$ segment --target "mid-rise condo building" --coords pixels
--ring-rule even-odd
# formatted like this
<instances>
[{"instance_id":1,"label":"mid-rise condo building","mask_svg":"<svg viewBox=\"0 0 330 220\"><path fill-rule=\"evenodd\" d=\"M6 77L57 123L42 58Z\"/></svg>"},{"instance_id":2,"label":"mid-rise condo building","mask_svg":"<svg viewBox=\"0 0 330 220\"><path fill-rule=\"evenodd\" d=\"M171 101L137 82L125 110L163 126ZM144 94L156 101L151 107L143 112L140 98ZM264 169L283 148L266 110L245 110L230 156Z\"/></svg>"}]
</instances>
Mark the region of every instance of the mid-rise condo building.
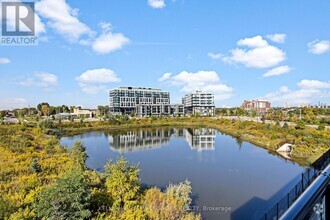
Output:
<instances>
[{"instance_id":1,"label":"mid-rise condo building","mask_svg":"<svg viewBox=\"0 0 330 220\"><path fill-rule=\"evenodd\" d=\"M214 95L210 93L203 93L200 91L186 95L182 100L183 104L170 104L170 93L166 91L162 91L161 89L138 87L119 87L109 91L109 104L110 114L121 114L125 115L130 114L135 114L141 117L148 117L152 115L159 116L171 115L172 116L184 116L185 114L207 116L214 116L215 110L214 99Z\"/></svg>"},{"instance_id":2,"label":"mid-rise condo building","mask_svg":"<svg viewBox=\"0 0 330 220\"><path fill-rule=\"evenodd\" d=\"M140 117L144 117L152 115L158 116L165 115L180 115L180 116L184 114L183 109L183 105L170 105L170 93L166 91L162 91L161 89L150 88L136 87L119 87L114 89L109 92L109 105L111 114L131 114L133 113Z\"/></svg>"},{"instance_id":3,"label":"mid-rise condo building","mask_svg":"<svg viewBox=\"0 0 330 220\"><path fill-rule=\"evenodd\" d=\"M195 93L191 93L186 95L185 96L182 100L186 114L193 115L210 116L214 116L215 112L214 94L210 93L204 93L201 91L196 91Z\"/></svg>"}]
</instances>

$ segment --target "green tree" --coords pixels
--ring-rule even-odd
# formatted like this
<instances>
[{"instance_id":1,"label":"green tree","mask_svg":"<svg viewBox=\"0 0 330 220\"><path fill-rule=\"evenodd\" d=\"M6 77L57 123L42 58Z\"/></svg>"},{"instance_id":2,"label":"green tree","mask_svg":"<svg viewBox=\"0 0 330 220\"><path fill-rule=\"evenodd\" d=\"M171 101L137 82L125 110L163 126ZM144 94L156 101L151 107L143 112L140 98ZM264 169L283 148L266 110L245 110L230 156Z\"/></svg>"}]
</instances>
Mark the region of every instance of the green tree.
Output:
<instances>
[{"instance_id":1,"label":"green tree","mask_svg":"<svg viewBox=\"0 0 330 220\"><path fill-rule=\"evenodd\" d=\"M86 150L86 148L83 144L82 142L78 141L77 142L76 141L72 147L70 154L71 158L73 162L74 167L79 167L83 169L87 168L86 167L86 161L88 157Z\"/></svg>"},{"instance_id":2,"label":"green tree","mask_svg":"<svg viewBox=\"0 0 330 220\"><path fill-rule=\"evenodd\" d=\"M128 208L137 205L137 201L140 190L139 173L139 169L137 165L128 164L130 163L126 159L120 158L115 164L110 161L105 165L106 180L105 184L108 192L113 199L113 208Z\"/></svg>"},{"instance_id":3,"label":"green tree","mask_svg":"<svg viewBox=\"0 0 330 220\"><path fill-rule=\"evenodd\" d=\"M70 106L69 111L70 109L70 113L73 113L74 111L75 106Z\"/></svg>"},{"instance_id":4,"label":"green tree","mask_svg":"<svg viewBox=\"0 0 330 220\"><path fill-rule=\"evenodd\" d=\"M34 158L31 163L30 167L30 171L33 173L40 173L42 170L40 165L37 159Z\"/></svg>"},{"instance_id":5,"label":"green tree","mask_svg":"<svg viewBox=\"0 0 330 220\"><path fill-rule=\"evenodd\" d=\"M1 120L6 116L7 112L8 111L3 110L1 111L0 112L0 120Z\"/></svg>"},{"instance_id":6,"label":"green tree","mask_svg":"<svg viewBox=\"0 0 330 220\"><path fill-rule=\"evenodd\" d=\"M43 120L38 122L38 127L41 129L51 129L56 128L56 127L53 121L49 119L45 119L47 120Z\"/></svg>"},{"instance_id":7,"label":"green tree","mask_svg":"<svg viewBox=\"0 0 330 220\"><path fill-rule=\"evenodd\" d=\"M99 111L101 116L104 116L108 114L109 112L109 106L105 105L107 106L100 106L102 105L98 106L97 108Z\"/></svg>"},{"instance_id":8,"label":"green tree","mask_svg":"<svg viewBox=\"0 0 330 220\"><path fill-rule=\"evenodd\" d=\"M312 108L308 108L304 109L304 112L308 119L311 120L315 119L315 116Z\"/></svg>"},{"instance_id":9,"label":"green tree","mask_svg":"<svg viewBox=\"0 0 330 220\"><path fill-rule=\"evenodd\" d=\"M3 195L0 194L0 219L9 219L9 217L10 213L14 212L13 208L9 202L10 201L7 201L4 197L3 199Z\"/></svg>"},{"instance_id":10,"label":"green tree","mask_svg":"<svg viewBox=\"0 0 330 220\"><path fill-rule=\"evenodd\" d=\"M252 110L252 116L254 119L257 115L257 111L256 110Z\"/></svg>"},{"instance_id":11,"label":"green tree","mask_svg":"<svg viewBox=\"0 0 330 220\"><path fill-rule=\"evenodd\" d=\"M49 105L42 105L41 110L44 116L49 116L51 112L51 109Z\"/></svg>"},{"instance_id":12,"label":"green tree","mask_svg":"<svg viewBox=\"0 0 330 220\"><path fill-rule=\"evenodd\" d=\"M70 111L69 107L65 105L62 105L62 112L64 112L69 113Z\"/></svg>"},{"instance_id":13,"label":"green tree","mask_svg":"<svg viewBox=\"0 0 330 220\"><path fill-rule=\"evenodd\" d=\"M51 106L47 103L45 102L41 102L43 103L39 103L37 106L37 109L38 111L42 111L42 107L43 105L47 105L49 107Z\"/></svg>"},{"instance_id":14,"label":"green tree","mask_svg":"<svg viewBox=\"0 0 330 220\"><path fill-rule=\"evenodd\" d=\"M298 130L304 130L306 126L304 121L303 120L299 120L296 125L295 128Z\"/></svg>"},{"instance_id":15,"label":"green tree","mask_svg":"<svg viewBox=\"0 0 330 220\"><path fill-rule=\"evenodd\" d=\"M70 220L81 219L88 219L91 217L91 213L88 209L90 202L90 193L87 186L83 173L79 170L70 170L61 178L57 180L54 184L49 187L44 188L36 197L36 200L34 204L34 209L36 214L38 218L47 219L66 219Z\"/></svg>"},{"instance_id":16,"label":"green tree","mask_svg":"<svg viewBox=\"0 0 330 220\"><path fill-rule=\"evenodd\" d=\"M318 128L319 131L321 131L325 130L325 126L323 125L319 125Z\"/></svg>"}]
</instances>

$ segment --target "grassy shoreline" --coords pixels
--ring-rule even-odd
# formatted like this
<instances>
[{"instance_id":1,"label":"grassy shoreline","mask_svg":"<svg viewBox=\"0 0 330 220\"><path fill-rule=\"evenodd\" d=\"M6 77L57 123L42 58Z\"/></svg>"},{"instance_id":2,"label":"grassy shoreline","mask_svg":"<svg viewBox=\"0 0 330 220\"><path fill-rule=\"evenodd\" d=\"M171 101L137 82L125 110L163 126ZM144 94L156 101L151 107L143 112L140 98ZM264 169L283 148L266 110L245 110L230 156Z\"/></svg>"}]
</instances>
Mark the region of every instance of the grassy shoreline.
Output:
<instances>
[{"instance_id":1,"label":"grassy shoreline","mask_svg":"<svg viewBox=\"0 0 330 220\"><path fill-rule=\"evenodd\" d=\"M208 118L165 118L159 119L155 118L143 119L119 119L115 121L79 122L65 122L41 121L37 124L0 125L0 219L30 219L35 216L34 208L36 196L40 194L40 190L52 187L55 182L65 174L72 165L73 155L70 150L60 145L60 137L81 134L91 131L123 131L131 129L148 129L173 127L177 128L192 127L206 127L213 128L225 134L250 143L267 150L272 154L279 156L276 152L277 147L285 142L294 143L294 150L292 156L292 161L304 166L308 166L330 148L330 130L321 131L311 128L300 130L293 128L283 128L279 126L246 121L244 122L226 119ZM104 188L104 175L95 171L86 169L85 173L88 180L88 187L96 193L94 196L100 195L99 199L103 198L103 195L108 195ZM93 216L97 216L98 211L93 210ZM100 206L94 201L95 208Z\"/></svg>"},{"instance_id":2,"label":"grassy shoreline","mask_svg":"<svg viewBox=\"0 0 330 220\"><path fill-rule=\"evenodd\" d=\"M66 123L63 126L64 135L69 136L84 133L89 131L112 130L123 130L141 128L168 127L207 127L215 129L225 134L230 135L243 141L245 141L267 150L272 154L280 156L280 155L276 153L276 149L286 142L294 144L294 149L290 160L304 166L308 166L314 162L324 153L330 148L330 131L319 131L313 128L307 128L303 130L297 130L294 128L285 128L275 125L262 124L248 121L244 121L244 122L226 119L206 118L168 118L166 119L145 119L129 120L118 125L113 125L107 122L98 122L88 123L88 127L79 127L75 128Z\"/></svg>"}]
</instances>

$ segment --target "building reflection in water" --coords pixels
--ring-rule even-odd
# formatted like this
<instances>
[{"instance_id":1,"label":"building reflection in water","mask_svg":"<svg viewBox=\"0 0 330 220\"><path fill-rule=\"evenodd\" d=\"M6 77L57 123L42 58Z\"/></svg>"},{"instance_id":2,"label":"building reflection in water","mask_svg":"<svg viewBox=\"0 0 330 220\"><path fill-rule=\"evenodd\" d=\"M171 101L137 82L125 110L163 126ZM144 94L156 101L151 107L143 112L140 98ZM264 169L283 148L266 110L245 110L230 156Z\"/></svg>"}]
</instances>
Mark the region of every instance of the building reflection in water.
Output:
<instances>
[{"instance_id":1,"label":"building reflection in water","mask_svg":"<svg viewBox=\"0 0 330 220\"><path fill-rule=\"evenodd\" d=\"M202 151L205 150L215 150L215 130L208 128L190 128L188 129L160 129L127 131L126 133L115 135L110 134L108 137L110 144L110 148L115 151L122 153L158 148L164 145L169 143L171 136L185 138L189 145L192 150Z\"/></svg>"},{"instance_id":2,"label":"building reflection in water","mask_svg":"<svg viewBox=\"0 0 330 220\"><path fill-rule=\"evenodd\" d=\"M184 132L184 136L189 145L191 149L199 151L208 150L214 150L215 148L215 137L216 137L214 129L206 128L197 128L192 129L185 129Z\"/></svg>"}]
</instances>

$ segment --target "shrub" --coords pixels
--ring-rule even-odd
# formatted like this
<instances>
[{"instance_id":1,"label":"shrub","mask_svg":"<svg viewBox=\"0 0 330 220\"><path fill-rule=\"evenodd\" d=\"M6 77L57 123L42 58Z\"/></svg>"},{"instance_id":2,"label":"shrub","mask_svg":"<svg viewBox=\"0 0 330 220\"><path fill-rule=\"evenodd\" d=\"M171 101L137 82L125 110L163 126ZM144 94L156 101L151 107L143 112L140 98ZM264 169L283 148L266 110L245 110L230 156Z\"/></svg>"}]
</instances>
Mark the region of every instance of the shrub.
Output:
<instances>
[{"instance_id":1,"label":"shrub","mask_svg":"<svg viewBox=\"0 0 330 220\"><path fill-rule=\"evenodd\" d=\"M149 219L196 219L200 219L199 215L196 216L189 212L189 207L191 203L191 197L190 199L191 190L190 181L186 181L175 185L172 184L163 192L156 188L148 189L144 197L143 204L145 208L145 213L148 215Z\"/></svg>"},{"instance_id":2,"label":"shrub","mask_svg":"<svg viewBox=\"0 0 330 220\"><path fill-rule=\"evenodd\" d=\"M304 130L306 126L304 121L300 120L299 120L296 125L295 128L298 130Z\"/></svg>"},{"instance_id":3,"label":"shrub","mask_svg":"<svg viewBox=\"0 0 330 220\"><path fill-rule=\"evenodd\" d=\"M41 168L41 167L37 159L33 159L31 163L30 170L32 173L40 173L42 171Z\"/></svg>"},{"instance_id":4,"label":"shrub","mask_svg":"<svg viewBox=\"0 0 330 220\"><path fill-rule=\"evenodd\" d=\"M127 160L121 157L115 164L110 161L105 165L105 172L107 176L105 184L108 192L113 200L113 207L116 208L131 207L137 204L137 201L140 189L140 184L138 175L140 170L138 166L129 164Z\"/></svg>"},{"instance_id":5,"label":"shrub","mask_svg":"<svg viewBox=\"0 0 330 220\"><path fill-rule=\"evenodd\" d=\"M288 128L289 127L287 122L286 122L283 124L283 128Z\"/></svg>"},{"instance_id":6,"label":"shrub","mask_svg":"<svg viewBox=\"0 0 330 220\"><path fill-rule=\"evenodd\" d=\"M73 146L71 150L71 151L70 155L72 160L75 167L78 167L84 169L86 167L85 164L88 157L86 150L86 147L81 143L83 142L77 141Z\"/></svg>"},{"instance_id":7,"label":"shrub","mask_svg":"<svg viewBox=\"0 0 330 220\"><path fill-rule=\"evenodd\" d=\"M49 119L44 119L46 120L39 121L38 124L38 128L43 129L52 129L56 128L56 127L53 121Z\"/></svg>"},{"instance_id":8,"label":"shrub","mask_svg":"<svg viewBox=\"0 0 330 220\"><path fill-rule=\"evenodd\" d=\"M38 218L49 219L67 219L71 220L78 219L87 219L91 217L91 213L88 209L90 202L90 195L84 176L82 172L78 170L71 170L65 174L62 178L58 179L52 186L45 188L37 195L34 207L35 212Z\"/></svg>"}]
</instances>

